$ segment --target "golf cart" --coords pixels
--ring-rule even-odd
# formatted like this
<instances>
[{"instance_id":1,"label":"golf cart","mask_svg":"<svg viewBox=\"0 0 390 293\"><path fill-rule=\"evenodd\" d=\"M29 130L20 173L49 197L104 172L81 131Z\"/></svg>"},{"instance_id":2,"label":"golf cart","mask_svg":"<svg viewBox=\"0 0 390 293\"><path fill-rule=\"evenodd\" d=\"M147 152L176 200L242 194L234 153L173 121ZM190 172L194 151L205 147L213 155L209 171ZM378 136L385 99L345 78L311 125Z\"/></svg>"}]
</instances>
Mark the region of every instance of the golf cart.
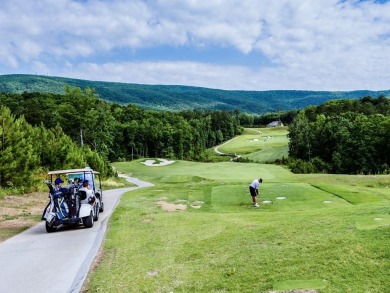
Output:
<instances>
[{"instance_id":1,"label":"golf cart","mask_svg":"<svg viewBox=\"0 0 390 293\"><path fill-rule=\"evenodd\" d=\"M82 224L87 228L91 228L95 222L99 220L99 213L104 211L104 206L101 185L100 174L88 167L81 169L60 170L48 172L46 183L49 189L49 202L44 211L41 219L46 221L46 230L48 233L56 231L57 227L61 225L77 225Z\"/></svg>"}]
</instances>

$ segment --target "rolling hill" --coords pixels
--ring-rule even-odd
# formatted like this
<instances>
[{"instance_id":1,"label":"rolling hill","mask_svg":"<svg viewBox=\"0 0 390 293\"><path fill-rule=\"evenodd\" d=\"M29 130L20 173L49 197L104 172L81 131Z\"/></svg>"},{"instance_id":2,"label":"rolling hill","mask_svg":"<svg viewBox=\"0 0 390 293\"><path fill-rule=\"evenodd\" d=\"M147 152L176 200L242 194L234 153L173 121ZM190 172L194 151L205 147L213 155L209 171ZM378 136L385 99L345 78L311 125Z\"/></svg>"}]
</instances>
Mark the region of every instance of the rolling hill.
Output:
<instances>
[{"instance_id":1,"label":"rolling hill","mask_svg":"<svg viewBox=\"0 0 390 293\"><path fill-rule=\"evenodd\" d=\"M145 109L172 111L194 109L219 110L237 110L252 114L263 114L268 112L283 111L303 108L309 105L318 105L328 100L335 99L356 99L366 96L377 97L381 95L390 97L390 90L378 91L361 90L340 92L328 91L275 90L261 91L223 90L189 86L169 85L153 85L92 81L59 77L17 74L11 75L0 75L0 92L7 93L39 92L56 93L61 94L65 92L65 86L78 87L83 89L87 87L95 89L96 93L104 100L121 104L134 104Z\"/></svg>"}]
</instances>

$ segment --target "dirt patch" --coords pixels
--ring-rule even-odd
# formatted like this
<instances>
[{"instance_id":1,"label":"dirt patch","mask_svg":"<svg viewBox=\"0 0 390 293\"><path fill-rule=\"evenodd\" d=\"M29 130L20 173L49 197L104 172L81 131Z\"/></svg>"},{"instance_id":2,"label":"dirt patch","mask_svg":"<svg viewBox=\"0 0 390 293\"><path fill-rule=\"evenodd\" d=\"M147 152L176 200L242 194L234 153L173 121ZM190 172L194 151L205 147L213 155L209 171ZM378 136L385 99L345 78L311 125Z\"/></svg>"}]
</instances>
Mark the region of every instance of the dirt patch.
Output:
<instances>
[{"instance_id":1,"label":"dirt patch","mask_svg":"<svg viewBox=\"0 0 390 293\"><path fill-rule=\"evenodd\" d=\"M5 240L19 233L23 230L32 227L40 220L43 210L48 202L47 192L36 192L30 194L6 196L0 199L0 229L3 233L0 232L0 242Z\"/></svg>"},{"instance_id":2,"label":"dirt patch","mask_svg":"<svg viewBox=\"0 0 390 293\"><path fill-rule=\"evenodd\" d=\"M147 271L147 276L150 277L155 277L159 275L159 272L157 271L149 271L148 273Z\"/></svg>"},{"instance_id":3,"label":"dirt patch","mask_svg":"<svg viewBox=\"0 0 390 293\"><path fill-rule=\"evenodd\" d=\"M170 212L181 210L185 210L187 209L187 205L181 204L168 203L168 202L162 200L158 200L160 201L157 201L157 205L159 205L160 206L162 210Z\"/></svg>"}]
</instances>

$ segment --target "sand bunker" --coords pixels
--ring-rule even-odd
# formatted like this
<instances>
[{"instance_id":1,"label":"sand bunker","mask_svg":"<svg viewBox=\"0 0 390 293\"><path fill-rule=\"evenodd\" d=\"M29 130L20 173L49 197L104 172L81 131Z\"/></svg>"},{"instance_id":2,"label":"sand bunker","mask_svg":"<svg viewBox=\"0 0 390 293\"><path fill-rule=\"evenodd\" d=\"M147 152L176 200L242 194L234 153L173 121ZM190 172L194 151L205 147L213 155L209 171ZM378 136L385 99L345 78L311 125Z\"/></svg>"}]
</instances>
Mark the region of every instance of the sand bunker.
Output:
<instances>
[{"instance_id":1,"label":"sand bunker","mask_svg":"<svg viewBox=\"0 0 390 293\"><path fill-rule=\"evenodd\" d=\"M282 200L286 199L286 197L276 197L277 200Z\"/></svg>"},{"instance_id":2,"label":"sand bunker","mask_svg":"<svg viewBox=\"0 0 390 293\"><path fill-rule=\"evenodd\" d=\"M323 203L328 204L329 204L333 201L325 200L327 201L323 201Z\"/></svg>"},{"instance_id":3,"label":"sand bunker","mask_svg":"<svg viewBox=\"0 0 390 293\"><path fill-rule=\"evenodd\" d=\"M165 166L173 163L176 161L171 161L164 159L157 159L157 161L155 160L147 160L141 163L147 166L153 166L151 167L160 166Z\"/></svg>"},{"instance_id":4,"label":"sand bunker","mask_svg":"<svg viewBox=\"0 0 390 293\"><path fill-rule=\"evenodd\" d=\"M190 206L195 209L197 209L201 208L204 203L203 201L197 201L193 202Z\"/></svg>"},{"instance_id":5,"label":"sand bunker","mask_svg":"<svg viewBox=\"0 0 390 293\"><path fill-rule=\"evenodd\" d=\"M159 200L161 201L157 201L157 203L162 209L162 210L170 212L181 210L185 210L187 209L187 205L183 204L172 204L165 201Z\"/></svg>"},{"instance_id":6,"label":"sand bunker","mask_svg":"<svg viewBox=\"0 0 390 293\"><path fill-rule=\"evenodd\" d=\"M197 209L201 208L201 205L190 205L191 208Z\"/></svg>"},{"instance_id":7,"label":"sand bunker","mask_svg":"<svg viewBox=\"0 0 390 293\"><path fill-rule=\"evenodd\" d=\"M381 218L375 218L372 220L377 221L381 221L383 219Z\"/></svg>"}]
</instances>

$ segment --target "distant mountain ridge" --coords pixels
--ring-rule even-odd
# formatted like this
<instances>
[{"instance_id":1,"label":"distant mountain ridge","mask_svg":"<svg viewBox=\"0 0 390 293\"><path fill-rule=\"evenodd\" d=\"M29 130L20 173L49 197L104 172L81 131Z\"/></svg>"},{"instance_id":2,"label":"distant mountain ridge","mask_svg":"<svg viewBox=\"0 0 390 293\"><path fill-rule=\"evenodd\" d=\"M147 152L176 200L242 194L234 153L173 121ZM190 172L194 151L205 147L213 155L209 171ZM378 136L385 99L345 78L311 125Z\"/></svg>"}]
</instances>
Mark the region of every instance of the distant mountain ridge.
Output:
<instances>
[{"instance_id":1,"label":"distant mountain ridge","mask_svg":"<svg viewBox=\"0 0 390 293\"><path fill-rule=\"evenodd\" d=\"M224 90L190 86L168 85L152 85L94 81L48 76L16 74L10 75L0 75L0 92L7 93L40 92L63 94L66 85L73 87L79 87L83 89L87 87L94 89L101 99L121 104L134 104L142 108L147 109L171 111L197 109L216 110L239 110L246 113L255 114L263 114L268 112L283 111L294 109L301 109L309 105L318 105L332 99L358 99L365 96L377 97L381 95L390 97L390 90L378 91L361 90L357 91L313 91L291 90L252 91L234 90Z\"/></svg>"}]
</instances>

